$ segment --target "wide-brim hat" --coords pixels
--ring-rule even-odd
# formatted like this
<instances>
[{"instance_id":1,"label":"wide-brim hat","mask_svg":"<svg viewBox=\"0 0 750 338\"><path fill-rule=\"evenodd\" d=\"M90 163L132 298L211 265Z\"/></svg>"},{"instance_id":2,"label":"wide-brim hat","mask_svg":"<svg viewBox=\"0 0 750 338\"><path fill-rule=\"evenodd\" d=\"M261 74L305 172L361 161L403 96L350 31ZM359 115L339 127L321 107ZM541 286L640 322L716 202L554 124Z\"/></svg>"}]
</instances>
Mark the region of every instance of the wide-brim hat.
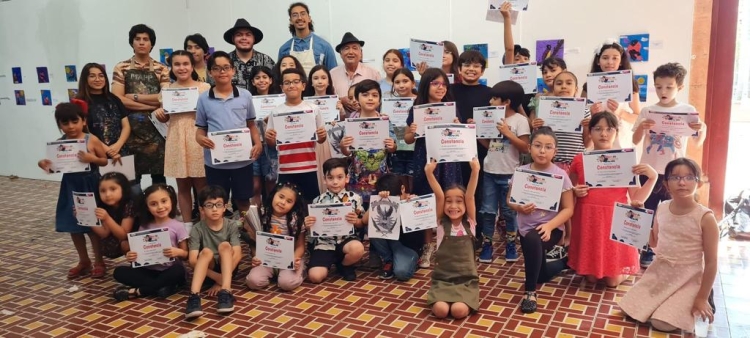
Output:
<instances>
[{"instance_id":1,"label":"wide-brim hat","mask_svg":"<svg viewBox=\"0 0 750 338\"><path fill-rule=\"evenodd\" d=\"M233 38L235 32L239 29L249 29L252 33L254 37L254 43L256 44L261 42L263 38L263 34L261 30L257 28L252 26L248 21L243 18L241 18L236 21L235 25L224 33L224 39L228 44L234 45Z\"/></svg>"},{"instance_id":2,"label":"wide-brim hat","mask_svg":"<svg viewBox=\"0 0 750 338\"><path fill-rule=\"evenodd\" d=\"M340 49L345 45L351 43L357 43L361 46L364 46L365 42L358 39L350 32L346 32L343 37L340 44L338 44L335 48L336 52L340 54Z\"/></svg>"}]
</instances>

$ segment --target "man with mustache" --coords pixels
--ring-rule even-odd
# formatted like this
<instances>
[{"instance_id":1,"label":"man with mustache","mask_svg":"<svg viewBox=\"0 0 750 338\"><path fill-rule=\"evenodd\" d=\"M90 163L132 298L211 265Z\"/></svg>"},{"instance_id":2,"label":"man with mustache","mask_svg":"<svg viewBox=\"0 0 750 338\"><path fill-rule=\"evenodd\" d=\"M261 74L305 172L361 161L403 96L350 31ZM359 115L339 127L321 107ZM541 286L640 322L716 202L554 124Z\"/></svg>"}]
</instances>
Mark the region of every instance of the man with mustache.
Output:
<instances>
[{"instance_id":1,"label":"man with mustache","mask_svg":"<svg viewBox=\"0 0 750 338\"><path fill-rule=\"evenodd\" d=\"M348 32L343 37L341 43L336 46L335 50L339 53L344 64L330 70L332 83L335 91L348 111L356 110L353 103L348 98L348 91L351 86L367 79L373 80L377 82L381 80L380 72L366 65L361 62L363 57L362 48L366 42L357 39L352 33Z\"/></svg>"},{"instance_id":2,"label":"man with mustache","mask_svg":"<svg viewBox=\"0 0 750 338\"><path fill-rule=\"evenodd\" d=\"M311 15L308 7L305 3L299 2L292 3L288 10L290 24L289 29L293 36L292 38L282 45L279 49L278 60L287 55L295 56L303 66L305 73L309 74L310 70L316 65L325 65L327 69L334 69L337 65L336 56L332 47L328 42L321 37L313 33L314 29Z\"/></svg>"},{"instance_id":3,"label":"man with mustache","mask_svg":"<svg viewBox=\"0 0 750 338\"><path fill-rule=\"evenodd\" d=\"M261 30L250 25L248 21L242 18L236 20L235 25L224 33L224 40L228 43L235 46L235 50L229 53L231 59L234 66L235 72L232 82L235 85L248 90L252 82L250 75L253 68L259 66L265 66L271 68L276 64L270 56L254 50L254 45L261 42L263 38L263 34Z\"/></svg>"}]
</instances>

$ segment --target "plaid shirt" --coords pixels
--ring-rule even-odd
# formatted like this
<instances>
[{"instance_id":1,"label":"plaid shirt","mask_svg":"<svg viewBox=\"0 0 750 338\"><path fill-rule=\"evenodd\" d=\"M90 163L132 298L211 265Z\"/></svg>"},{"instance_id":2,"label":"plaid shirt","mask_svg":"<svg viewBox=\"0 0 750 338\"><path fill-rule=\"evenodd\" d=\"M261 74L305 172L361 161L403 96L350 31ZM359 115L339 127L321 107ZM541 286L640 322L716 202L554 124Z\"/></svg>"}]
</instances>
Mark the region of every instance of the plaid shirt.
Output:
<instances>
[{"instance_id":1,"label":"plaid shirt","mask_svg":"<svg viewBox=\"0 0 750 338\"><path fill-rule=\"evenodd\" d=\"M233 84L249 91L253 80L250 78L250 74L253 68L257 66L265 66L269 68L273 68L275 64L274 60L266 54L253 50L253 55L249 61L247 62L242 61L238 56L236 50L229 53L232 62L235 68L235 74L232 80Z\"/></svg>"},{"instance_id":2,"label":"plaid shirt","mask_svg":"<svg viewBox=\"0 0 750 338\"><path fill-rule=\"evenodd\" d=\"M312 204L326 204L352 202L353 211L362 216L364 212L362 205L362 199L360 195L351 191L343 190L337 194L327 191L314 199ZM308 237L313 246L313 250L335 250L337 244L341 243L348 238L357 238L352 227L352 232L347 236L317 237Z\"/></svg>"}]
</instances>

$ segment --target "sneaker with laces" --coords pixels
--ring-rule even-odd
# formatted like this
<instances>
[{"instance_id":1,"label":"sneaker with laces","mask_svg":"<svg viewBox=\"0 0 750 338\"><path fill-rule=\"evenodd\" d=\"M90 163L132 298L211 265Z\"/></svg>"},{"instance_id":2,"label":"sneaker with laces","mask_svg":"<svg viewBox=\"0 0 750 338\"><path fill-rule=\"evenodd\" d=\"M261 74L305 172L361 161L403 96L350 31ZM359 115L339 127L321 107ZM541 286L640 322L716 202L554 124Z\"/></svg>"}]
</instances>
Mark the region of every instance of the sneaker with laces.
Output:
<instances>
[{"instance_id":1,"label":"sneaker with laces","mask_svg":"<svg viewBox=\"0 0 750 338\"><path fill-rule=\"evenodd\" d=\"M551 249L553 250L548 251L546 255L546 259L548 262L560 260L566 257L567 257L567 249L562 246L556 245Z\"/></svg>"},{"instance_id":2,"label":"sneaker with laces","mask_svg":"<svg viewBox=\"0 0 750 338\"><path fill-rule=\"evenodd\" d=\"M218 300L217 305L217 313L223 314L230 313L234 311L234 303L235 299L231 292L227 290L220 290L217 296Z\"/></svg>"},{"instance_id":3,"label":"sneaker with laces","mask_svg":"<svg viewBox=\"0 0 750 338\"><path fill-rule=\"evenodd\" d=\"M385 280L392 279L394 276L392 263L385 263L378 277Z\"/></svg>"},{"instance_id":4,"label":"sneaker with laces","mask_svg":"<svg viewBox=\"0 0 750 338\"><path fill-rule=\"evenodd\" d=\"M493 252L492 243L489 241L485 240L483 243L481 252L479 256L479 262L486 263L492 263L493 259Z\"/></svg>"},{"instance_id":5,"label":"sneaker with laces","mask_svg":"<svg viewBox=\"0 0 750 338\"><path fill-rule=\"evenodd\" d=\"M188 298L185 313L185 318L190 319L199 317L203 315L203 312L201 306L201 298L199 294L192 293Z\"/></svg>"},{"instance_id":6,"label":"sneaker with laces","mask_svg":"<svg viewBox=\"0 0 750 338\"><path fill-rule=\"evenodd\" d=\"M532 313L536 312L537 308L537 297L535 292L525 292L525 295L520 305L522 313Z\"/></svg>"},{"instance_id":7,"label":"sneaker with laces","mask_svg":"<svg viewBox=\"0 0 750 338\"><path fill-rule=\"evenodd\" d=\"M433 244L432 243L424 245L422 254L420 258L418 263L420 268L429 268L431 265L430 261L432 254L433 248Z\"/></svg>"},{"instance_id":8,"label":"sneaker with laces","mask_svg":"<svg viewBox=\"0 0 750 338\"><path fill-rule=\"evenodd\" d=\"M650 266L653 261L655 253L654 253L650 247L649 247L647 251L645 251L641 252L640 259L640 264L641 268L646 269Z\"/></svg>"},{"instance_id":9,"label":"sneaker with laces","mask_svg":"<svg viewBox=\"0 0 750 338\"><path fill-rule=\"evenodd\" d=\"M518 255L516 246L515 241L508 241L506 244L505 258L506 262L515 262L519 260L519 256Z\"/></svg>"}]
</instances>

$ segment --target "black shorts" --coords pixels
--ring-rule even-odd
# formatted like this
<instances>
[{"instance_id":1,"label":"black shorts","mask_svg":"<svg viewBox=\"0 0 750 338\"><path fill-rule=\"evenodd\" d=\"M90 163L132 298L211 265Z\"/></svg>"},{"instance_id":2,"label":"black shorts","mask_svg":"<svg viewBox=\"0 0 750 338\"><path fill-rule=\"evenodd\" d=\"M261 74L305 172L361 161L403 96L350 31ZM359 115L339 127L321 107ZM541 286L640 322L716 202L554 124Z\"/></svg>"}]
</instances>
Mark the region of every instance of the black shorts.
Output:
<instances>
[{"instance_id":1,"label":"black shorts","mask_svg":"<svg viewBox=\"0 0 750 338\"><path fill-rule=\"evenodd\" d=\"M309 258L308 268L317 267L321 267L330 268L331 265L341 263L344 257L343 249L346 244L352 241L359 240L354 237L350 237L341 242L342 243L337 244L335 250L312 250Z\"/></svg>"},{"instance_id":2,"label":"black shorts","mask_svg":"<svg viewBox=\"0 0 750 338\"><path fill-rule=\"evenodd\" d=\"M247 166L235 169L219 169L205 166L206 177L208 185L220 185L228 194L231 191L232 198L238 200L249 201L253 196L254 191L253 180L253 164L248 164Z\"/></svg>"}]
</instances>

